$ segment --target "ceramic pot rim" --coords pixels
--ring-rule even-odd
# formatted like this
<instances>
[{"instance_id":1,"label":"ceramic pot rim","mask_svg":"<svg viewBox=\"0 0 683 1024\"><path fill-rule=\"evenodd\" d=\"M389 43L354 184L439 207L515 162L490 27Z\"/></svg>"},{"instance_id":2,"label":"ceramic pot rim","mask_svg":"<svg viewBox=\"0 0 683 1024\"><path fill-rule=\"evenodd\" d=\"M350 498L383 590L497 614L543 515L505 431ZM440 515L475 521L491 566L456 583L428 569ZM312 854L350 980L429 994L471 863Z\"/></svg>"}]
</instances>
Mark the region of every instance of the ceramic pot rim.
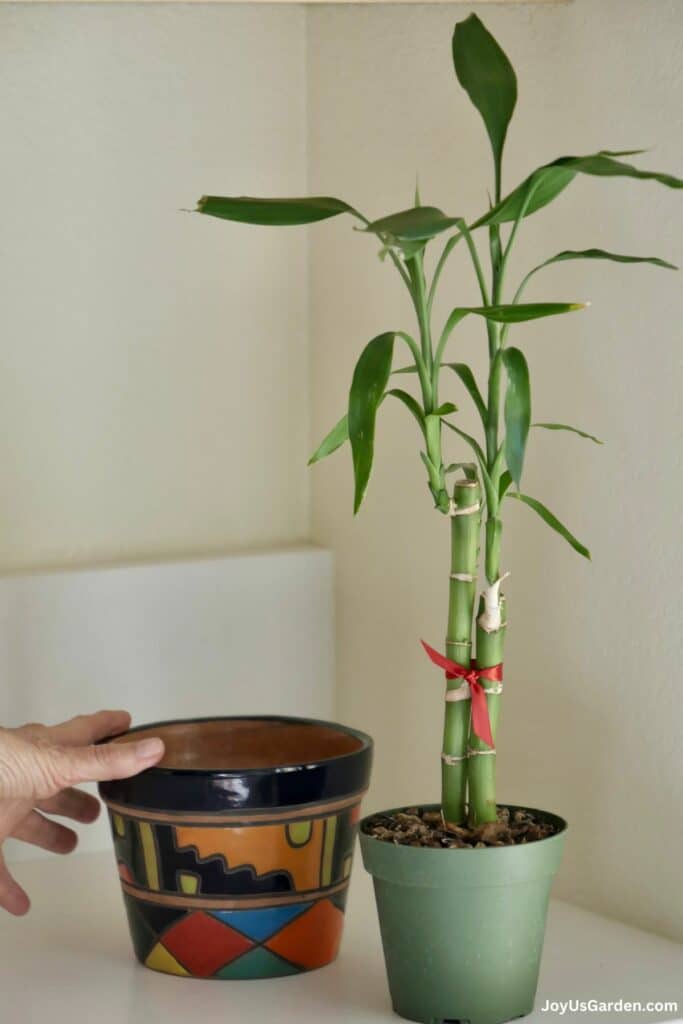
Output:
<instances>
[{"instance_id":1,"label":"ceramic pot rim","mask_svg":"<svg viewBox=\"0 0 683 1024\"><path fill-rule=\"evenodd\" d=\"M356 739L360 745L354 750L319 759L271 766L239 769L217 769L155 766L131 778L99 783L99 792L105 801L153 810L222 812L231 810L281 808L342 798L366 790L369 781L373 744L371 737L357 729L331 721L294 716L253 714L190 717L140 724L120 735L127 735L177 724L229 721L273 722L324 727Z\"/></svg>"}]
</instances>

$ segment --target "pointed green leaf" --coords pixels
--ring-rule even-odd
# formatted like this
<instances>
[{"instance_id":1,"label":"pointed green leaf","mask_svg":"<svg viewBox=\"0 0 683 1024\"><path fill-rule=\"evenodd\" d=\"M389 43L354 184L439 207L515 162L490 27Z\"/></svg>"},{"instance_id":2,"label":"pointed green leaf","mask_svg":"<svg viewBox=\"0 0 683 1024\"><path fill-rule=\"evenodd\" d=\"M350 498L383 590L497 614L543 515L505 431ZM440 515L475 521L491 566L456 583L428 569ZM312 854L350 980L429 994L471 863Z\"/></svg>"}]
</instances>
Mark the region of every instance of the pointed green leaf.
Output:
<instances>
[{"instance_id":1,"label":"pointed green leaf","mask_svg":"<svg viewBox=\"0 0 683 1024\"><path fill-rule=\"evenodd\" d=\"M504 410L505 426L505 459L513 480L519 485L522 474L526 444L531 420L529 371L525 357L519 349L512 347L502 350L502 359L507 372L508 382L505 398Z\"/></svg>"},{"instance_id":2,"label":"pointed green leaf","mask_svg":"<svg viewBox=\"0 0 683 1024\"><path fill-rule=\"evenodd\" d=\"M590 560L591 556L590 552L548 509L545 505L533 498L518 492L510 491L508 496L521 501L535 511L546 523L569 543L573 549L586 558Z\"/></svg>"},{"instance_id":3,"label":"pointed green leaf","mask_svg":"<svg viewBox=\"0 0 683 1024\"><path fill-rule=\"evenodd\" d=\"M529 321L549 316L558 315L587 308L585 303L522 303L518 304L494 305L486 307L472 307L465 311L482 316L487 319L495 322L512 324Z\"/></svg>"},{"instance_id":4,"label":"pointed green leaf","mask_svg":"<svg viewBox=\"0 0 683 1024\"><path fill-rule=\"evenodd\" d=\"M470 395L478 411L484 425L486 425L487 415L486 405L471 368L467 364L459 363L444 364L453 370L458 376Z\"/></svg>"},{"instance_id":5,"label":"pointed green leaf","mask_svg":"<svg viewBox=\"0 0 683 1024\"><path fill-rule=\"evenodd\" d=\"M515 304L494 305L481 307L457 307L452 310L441 334L436 350L434 363L437 370L442 364L442 357L451 332L457 324L469 314L473 314L481 316L488 320L505 324L518 323L579 310L585 308L585 304L575 303L539 303L525 304L517 303Z\"/></svg>"},{"instance_id":6,"label":"pointed green leaf","mask_svg":"<svg viewBox=\"0 0 683 1024\"><path fill-rule=\"evenodd\" d=\"M501 475L499 483L499 501L502 501L513 482L512 477L509 470L505 470Z\"/></svg>"},{"instance_id":7,"label":"pointed green leaf","mask_svg":"<svg viewBox=\"0 0 683 1024\"><path fill-rule=\"evenodd\" d=\"M454 403L450 402L445 402L438 406L434 411L433 415L439 417L443 417L451 414L457 411L457 407Z\"/></svg>"},{"instance_id":8,"label":"pointed green leaf","mask_svg":"<svg viewBox=\"0 0 683 1024\"><path fill-rule=\"evenodd\" d=\"M537 428L542 428L550 430L567 431L574 433L583 438L588 439L601 446L604 442L593 435L585 432L579 429L569 425L556 423L542 423L540 422L532 424L532 427Z\"/></svg>"},{"instance_id":9,"label":"pointed green leaf","mask_svg":"<svg viewBox=\"0 0 683 1024\"><path fill-rule=\"evenodd\" d=\"M452 45L453 59L457 78L483 119L491 143L498 179L506 133L517 101L517 82L515 73L507 56L476 15L473 14L455 26Z\"/></svg>"},{"instance_id":10,"label":"pointed green leaf","mask_svg":"<svg viewBox=\"0 0 683 1024\"><path fill-rule=\"evenodd\" d=\"M377 408L383 398L386 385L390 375L395 333L387 332L372 339L364 349L356 365L349 394L348 425L349 435L352 451L355 484L354 515L359 510L371 473L374 450L375 423Z\"/></svg>"},{"instance_id":11,"label":"pointed green leaf","mask_svg":"<svg viewBox=\"0 0 683 1024\"><path fill-rule=\"evenodd\" d=\"M605 260L628 264L648 263L663 268L678 270L677 266L658 257L638 257L618 254L595 248L590 248L582 251L566 250L557 254L535 268L528 276L545 267L555 263L574 260Z\"/></svg>"},{"instance_id":12,"label":"pointed green leaf","mask_svg":"<svg viewBox=\"0 0 683 1024\"><path fill-rule=\"evenodd\" d=\"M308 461L309 466L314 464L331 454L344 444L349 439L348 428L348 416L345 414L326 436Z\"/></svg>"},{"instance_id":13,"label":"pointed green leaf","mask_svg":"<svg viewBox=\"0 0 683 1024\"><path fill-rule=\"evenodd\" d=\"M424 418L422 408L413 396L401 389L391 389L385 393L394 397L401 401L408 409L415 418L424 434Z\"/></svg>"},{"instance_id":14,"label":"pointed green leaf","mask_svg":"<svg viewBox=\"0 0 683 1024\"><path fill-rule=\"evenodd\" d=\"M546 206L570 184L577 173L562 166L558 167L551 164L536 170L511 193L497 204L490 208L488 212L473 224L472 228L490 225L499 225L503 223L516 220L524 208L526 217Z\"/></svg>"},{"instance_id":15,"label":"pointed green leaf","mask_svg":"<svg viewBox=\"0 0 683 1024\"><path fill-rule=\"evenodd\" d=\"M230 197L204 196L197 203L197 212L218 218L258 225L281 226L303 225L323 220L344 213L350 213L359 216L353 207L338 199L329 197L278 198Z\"/></svg>"},{"instance_id":16,"label":"pointed green leaf","mask_svg":"<svg viewBox=\"0 0 683 1024\"><path fill-rule=\"evenodd\" d=\"M506 197L475 222L474 227L515 221L524 209L527 216L547 205L568 186L578 173L604 177L627 177L645 180L652 180L672 188L683 188L683 180L674 176L658 172L641 170L614 157L627 154L613 154L608 151L602 151L592 155L562 157L537 169Z\"/></svg>"},{"instance_id":17,"label":"pointed green leaf","mask_svg":"<svg viewBox=\"0 0 683 1024\"><path fill-rule=\"evenodd\" d=\"M431 206L417 206L392 214L369 223L365 228L359 229L382 236L388 236L399 241L426 241L456 224L461 218L448 216L439 209Z\"/></svg>"}]
</instances>

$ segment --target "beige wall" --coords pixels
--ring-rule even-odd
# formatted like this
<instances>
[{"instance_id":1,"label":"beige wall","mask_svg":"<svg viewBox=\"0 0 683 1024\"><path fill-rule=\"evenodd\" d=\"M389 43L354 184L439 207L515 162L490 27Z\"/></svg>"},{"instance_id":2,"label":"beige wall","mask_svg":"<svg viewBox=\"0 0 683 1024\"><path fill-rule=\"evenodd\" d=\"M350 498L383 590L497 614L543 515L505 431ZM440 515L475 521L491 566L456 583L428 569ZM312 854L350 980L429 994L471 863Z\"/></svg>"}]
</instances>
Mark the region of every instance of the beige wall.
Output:
<instances>
[{"instance_id":1,"label":"beige wall","mask_svg":"<svg viewBox=\"0 0 683 1024\"><path fill-rule=\"evenodd\" d=\"M3 213L0 235L0 273L3 283L0 369L0 570L197 553L292 541L308 533L306 237L232 227L182 213L204 192L287 192L306 187L305 24L301 7L14 5L0 6L0 135L4 141L0 172Z\"/></svg>"},{"instance_id":2,"label":"beige wall","mask_svg":"<svg viewBox=\"0 0 683 1024\"><path fill-rule=\"evenodd\" d=\"M313 538L334 548L337 558L339 715L368 728L378 739L372 805L437 798L442 683L417 648L420 635L438 644L445 622L447 536L426 494L415 432L401 407L382 408L376 469L365 507L354 522L347 452L307 474L309 337L314 441L343 410L352 367L362 345L374 332L410 323L410 310L389 268L341 221L310 230L310 331L305 234L222 226L179 212L204 191L283 193L312 188L343 196L375 215L410 204L417 170L424 198L457 213L474 214L486 200L488 154L480 123L452 79L448 38L462 7L332 8L304 13L300 7L0 5L3 228L0 237L3 291L0 353L0 569L129 560L281 543L308 536L308 479L313 479ZM563 896L670 935L682 937L678 851L683 841L679 615L680 543L680 284L663 271L585 264L552 269L529 296L594 300L590 313L516 331L532 364L536 416L574 421L608 439L604 450L556 434L534 438L525 487L552 506L594 548L595 564L585 564L523 508L508 508L505 559L512 624L500 749L502 798L555 808L568 816L574 828L559 887ZM660 0L578 0L567 8L488 7L483 13L521 72L520 106L510 138L508 182L548 157L606 146L656 145L654 165L680 170L681 5ZM528 225L516 267L564 247L597 245L682 259L678 197L653 186L585 180ZM465 263L457 260L438 311L476 297ZM482 334L468 327L459 334L460 351L482 371ZM461 423L476 426L464 399Z\"/></svg>"},{"instance_id":3,"label":"beige wall","mask_svg":"<svg viewBox=\"0 0 683 1024\"><path fill-rule=\"evenodd\" d=\"M529 292L529 298L593 300L590 312L515 330L532 366L535 417L575 423L607 439L604 449L563 435L533 436L524 489L548 503L594 549L594 564L585 563L524 507L508 507L504 567L512 570L506 694L499 745L501 798L559 810L570 819L572 834L558 890L567 899L683 939L679 851L683 843L679 599L680 588L681 280L662 270L578 263L552 269ZM365 726L378 740L371 806L437 798L443 682L417 646L420 636L438 644L445 628L447 525L430 508L414 425L401 405L381 408L375 472L363 510L353 521L350 458L344 452L315 470L313 492L314 537L337 552L339 716ZM418 170L423 200L468 217L483 210L489 181L487 144L477 116L453 80L449 38L459 10L426 6L396 9L340 8L309 13L311 189L346 198L373 216L409 206ZM520 74L520 103L509 140L507 183L516 183L529 168L561 154L655 145L645 163L682 172L681 121L683 6L640 0L579 0L568 8L487 8L482 15L503 42ZM372 241L354 235L349 224L329 222L311 233L313 424L316 441L343 410L354 360L365 341L382 330L411 325L410 313L391 268L378 262ZM551 209L530 221L516 259L514 275L563 248L597 246L682 260L680 196L649 184L579 180ZM437 317L453 305L478 301L471 274L461 256L453 265ZM459 354L483 370L483 333L474 326L458 332ZM477 428L464 396L460 423ZM446 397L461 399L455 380Z\"/></svg>"}]
</instances>

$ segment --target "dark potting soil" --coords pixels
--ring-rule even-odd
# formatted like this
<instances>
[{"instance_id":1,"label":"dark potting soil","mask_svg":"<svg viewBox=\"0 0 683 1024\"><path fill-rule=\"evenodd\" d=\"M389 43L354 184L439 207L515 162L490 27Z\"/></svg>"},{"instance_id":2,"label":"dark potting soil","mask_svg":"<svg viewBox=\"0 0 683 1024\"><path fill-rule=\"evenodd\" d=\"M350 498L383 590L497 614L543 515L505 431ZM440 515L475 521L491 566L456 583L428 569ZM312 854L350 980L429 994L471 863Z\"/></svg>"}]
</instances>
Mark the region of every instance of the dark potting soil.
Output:
<instances>
[{"instance_id":1,"label":"dark potting soil","mask_svg":"<svg viewBox=\"0 0 683 1024\"><path fill-rule=\"evenodd\" d=\"M559 830L553 823L538 818L531 811L502 807L498 808L498 821L471 827L467 825L445 825L439 810L412 807L390 814L380 813L369 817L362 831L384 842L415 847L438 848L476 848L497 847L530 843L555 835Z\"/></svg>"}]
</instances>

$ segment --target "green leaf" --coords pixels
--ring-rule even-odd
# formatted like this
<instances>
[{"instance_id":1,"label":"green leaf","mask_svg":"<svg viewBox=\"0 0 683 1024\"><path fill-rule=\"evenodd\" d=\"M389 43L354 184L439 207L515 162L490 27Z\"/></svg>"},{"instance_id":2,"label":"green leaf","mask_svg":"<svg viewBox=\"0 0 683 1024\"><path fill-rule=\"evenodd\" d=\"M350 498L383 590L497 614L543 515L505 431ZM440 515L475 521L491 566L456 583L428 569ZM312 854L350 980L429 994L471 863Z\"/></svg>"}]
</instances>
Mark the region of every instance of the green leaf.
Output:
<instances>
[{"instance_id":1,"label":"green leaf","mask_svg":"<svg viewBox=\"0 0 683 1024\"><path fill-rule=\"evenodd\" d=\"M444 419L443 423L469 444L472 449L475 453L479 462L485 466L486 462L485 456L483 450L475 438L465 432L448 421Z\"/></svg>"},{"instance_id":2,"label":"green leaf","mask_svg":"<svg viewBox=\"0 0 683 1024\"><path fill-rule=\"evenodd\" d=\"M507 372L508 382L505 399L504 414L506 431L505 438L505 459L513 480L519 485L522 474L526 444L531 420L530 401L530 387L528 365L522 352L518 348L510 347L502 351L502 359Z\"/></svg>"},{"instance_id":3,"label":"green leaf","mask_svg":"<svg viewBox=\"0 0 683 1024\"><path fill-rule=\"evenodd\" d=\"M444 418L441 422L448 427L461 438L471 447L475 454L478 462L487 502L493 508L496 497L492 481L487 468L485 455L483 450L476 439Z\"/></svg>"},{"instance_id":4,"label":"green leaf","mask_svg":"<svg viewBox=\"0 0 683 1024\"><path fill-rule=\"evenodd\" d=\"M512 477L509 470L505 470L501 475L499 483L499 501L502 501L513 482Z\"/></svg>"},{"instance_id":5,"label":"green leaf","mask_svg":"<svg viewBox=\"0 0 683 1024\"><path fill-rule=\"evenodd\" d=\"M497 204L490 208L488 212L473 224L472 228L489 225L499 225L503 223L516 220L525 207L525 217L547 205L571 183L576 173L562 166L558 167L551 164L536 170L511 193Z\"/></svg>"},{"instance_id":6,"label":"green leaf","mask_svg":"<svg viewBox=\"0 0 683 1024\"><path fill-rule=\"evenodd\" d=\"M450 336L455 327L472 311L468 308L456 307L451 312L448 317L440 336L436 351L435 362L438 368L441 364L441 357Z\"/></svg>"},{"instance_id":7,"label":"green leaf","mask_svg":"<svg viewBox=\"0 0 683 1024\"><path fill-rule=\"evenodd\" d=\"M459 469L463 471L467 480L476 481L477 479L477 467L475 463L465 462L456 462L448 465L445 470L445 474L449 474Z\"/></svg>"},{"instance_id":8,"label":"green leaf","mask_svg":"<svg viewBox=\"0 0 683 1024\"><path fill-rule=\"evenodd\" d=\"M477 16L473 14L455 26L452 48L455 71L459 82L482 117L492 146L498 181L502 156L507 130L517 101L517 82L515 72L505 53Z\"/></svg>"},{"instance_id":9,"label":"green leaf","mask_svg":"<svg viewBox=\"0 0 683 1024\"><path fill-rule=\"evenodd\" d=\"M427 470L430 480L430 486L436 500L440 484L439 475L439 468L435 466L427 454L426 452L420 451L420 456Z\"/></svg>"},{"instance_id":10,"label":"green leaf","mask_svg":"<svg viewBox=\"0 0 683 1024\"><path fill-rule=\"evenodd\" d=\"M450 402L445 402L440 405L434 411L433 415L439 417L443 417L451 414L457 411L457 407L454 403Z\"/></svg>"},{"instance_id":11,"label":"green leaf","mask_svg":"<svg viewBox=\"0 0 683 1024\"><path fill-rule=\"evenodd\" d=\"M308 461L309 466L314 464L331 454L344 444L349 439L348 426L348 416L345 414L326 436Z\"/></svg>"},{"instance_id":12,"label":"green leaf","mask_svg":"<svg viewBox=\"0 0 683 1024\"><path fill-rule=\"evenodd\" d=\"M473 314L481 316L488 320L505 324L517 323L565 313L585 308L585 304L575 303L544 303L522 304L515 304L495 305L480 307L457 307L452 310L441 334L436 350L434 364L437 371L442 364L442 356L451 333L455 326L468 314Z\"/></svg>"},{"instance_id":13,"label":"green leaf","mask_svg":"<svg viewBox=\"0 0 683 1024\"><path fill-rule=\"evenodd\" d=\"M483 423L486 425L487 415L486 405L471 368L467 364L459 363L444 364L453 370L458 376L468 392L476 406Z\"/></svg>"},{"instance_id":14,"label":"green leaf","mask_svg":"<svg viewBox=\"0 0 683 1024\"><path fill-rule=\"evenodd\" d=\"M369 232L382 236L388 236L398 242L407 242L425 241L430 239L456 224L462 218L450 217L437 208L428 206L416 206L406 210L395 213L371 222L364 228L358 230Z\"/></svg>"},{"instance_id":15,"label":"green leaf","mask_svg":"<svg viewBox=\"0 0 683 1024\"><path fill-rule=\"evenodd\" d=\"M489 320L501 323L518 323L580 310L586 308L586 304L580 303L522 303L518 304L495 305L484 307L471 307L465 311L482 316Z\"/></svg>"},{"instance_id":16,"label":"green leaf","mask_svg":"<svg viewBox=\"0 0 683 1024\"><path fill-rule=\"evenodd\" d=\"M421 407L414 397L401 389L391 389L385 393L394 397L401 401L406 406L417 421L423 433L425 429L423 412Z\"/></svg>"},{"instance_id":17,"label":"green leaf","mask_svg":"<svg viewBox=\"0 0 683 1024\"><path fill-rule=\"evenodd\" d=\"M537 169L505 198L495 205L471 226L476 227L513 221L523 212L527 216L547 205L568 186L578 173L604 177L627 177L645 180L652 180L672 188L683 188L683 180L674 176L658 172L641 170L630 164L622 162L614 157L629 154L601 151L592 155L562 157Z\"/></svg>"},{"instance_id":18,"label":"green leaf","mask_svg":"<svg viewBox=\"0 0 683 1024\"><path fill-rule=\"evenodd\" d=\"M496 497L495 492L491 478L487 468L486 458L483 450L476 439L456 426L444 418L441 422L464 440L473 450L477 458L486 495L486 500L490 507L494 507Z\"/></svg>"},{"instance_id":19,"label":"green leaf","mask_svg":"<svg viewBox=\"0 0 683 1024\"><path fill-rule=\"evenodd\" d=\"M197 203L197 212L222 219L258 225L281 226L301 225L317 222L344 213L350 213L359 216L353 207L338 199L329 197L278 198L228 197L204 196Z\"/></svg>"},{"instance_id":20,"label":"green leaf","mask_svg":"<svg viewBox=\"0 0 683 1024\"><path fill-rule=\"evenodd\" d=\"M585 432L579 429L569 425L556 423L538 423L533 423L531 427L538 428L542 428L550 430L568 431L574 433L583 438L588 439L601 446L604 442L593 435Z\"/></svg>"},{"instance_id":21,"label":"green leaf","mask_svg":"<svg viewBox=\"0 0 683 1024\"><path fill-rule=\"evenodd\" d=\"M386 385L390 375L395 333L387 332L372 339L362 352L354 371L349 397L348 428L352 451L355 484L354 515L359 510L371 473L374 450L375 423L377 408L383 398Z\"/></svg>"},{"instance_id":22,"label":"green leaf","mask_svg":"<svg viewBox=\"0 0 683 1024\"><path fill-rule=\"evenodd\" d=\"M545 505L533 498L518 492L510 491L508 496L521 501L535 511L546 523L569 543L573 549L586 558L590 560L591 556L590 552L548 509Z\"/></svg>"},{"instance_id":23,"label":"green leaf","mask_svg":"<svg viewBox=\"0 0 683 1024\"><path fill-rule=\"evenodd\" d=\"M595 248L580 251L566 250L557 254L533 269L527 278L537 271L552 264L566 261L587 259L592 260L605 260L628 264L645 263L668 269L678 270L678 266L657 257L637 257L618 254Z\"/></svg>"}]
</instances>

